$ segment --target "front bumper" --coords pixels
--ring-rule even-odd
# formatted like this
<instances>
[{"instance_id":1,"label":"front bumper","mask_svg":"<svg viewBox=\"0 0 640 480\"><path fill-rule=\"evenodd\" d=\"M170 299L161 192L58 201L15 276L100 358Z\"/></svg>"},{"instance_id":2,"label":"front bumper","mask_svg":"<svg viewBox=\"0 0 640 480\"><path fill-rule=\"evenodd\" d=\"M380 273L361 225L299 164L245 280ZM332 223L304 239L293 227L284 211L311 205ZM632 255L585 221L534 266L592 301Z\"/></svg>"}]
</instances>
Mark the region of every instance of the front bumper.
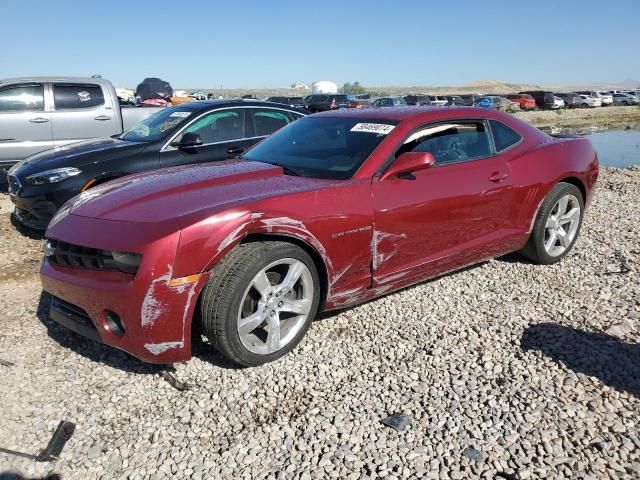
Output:
<instances>
[{"instance_id":1,"label":"front bumper","mask_svg":"<svg viewBox=\"0 0 640 480\"><path fill-rule=\"evenodd\" d=\"M46 236L69 242L69 235L73 235L73 243L94 248L142 252L142 261L135 276L119 272L68 267L54 264L45 259L40 272L43 290L53 296L50 312L51 319L84 336L122 350L146 362L163 364L188 360L191 356L191 321L199 293L206 279L205 274L195 283L171 287L172 271L179 238L179 230L163 231L154 224L137 224L87 218L69 215L49 229ZM115 313L124 325L124 334L110 329L109 316Z\"/></svg>"},{"instance_id":2,"label":"front bumper","mask_svg":"<svg viewBox=\"0 0 640 480\"><path fill-rule=\"evenodd\" d=\"M16 195L10 194L10 198L15 207L14 214L15 218L22 224L29 228L36 230L46 230L48 223L57 211L58 207L52 202L48 200L43 195L35 197L21 197Z\"/></svg>"},{"instance_id":3,"label":"front bumper","mask_svg":"<svg viewBox=\"0 0 640 480\"><path fill-rule=\"evenodd\" d=\"M29 228L37 230L45 230L51 219L62 205L67 201L75 196L79 193L79 189L74 185L69 186L69 188L61 188L55 185L33 187L22 185L18 179L14 177L9 179L9 190L10 198L15 207L14 213L17 220L22 224Z\"/></svg>"}]
</instances>

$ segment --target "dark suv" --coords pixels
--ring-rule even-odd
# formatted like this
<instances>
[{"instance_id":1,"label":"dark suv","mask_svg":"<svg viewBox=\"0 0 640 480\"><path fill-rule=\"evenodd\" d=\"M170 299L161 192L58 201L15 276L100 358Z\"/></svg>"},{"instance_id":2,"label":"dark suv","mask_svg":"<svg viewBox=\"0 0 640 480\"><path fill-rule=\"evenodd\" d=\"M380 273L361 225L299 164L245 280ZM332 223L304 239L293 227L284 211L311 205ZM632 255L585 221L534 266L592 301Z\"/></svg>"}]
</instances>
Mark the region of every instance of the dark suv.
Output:
<instances>
[{"instance_id":1,"label":"dark suv","mask_svg":"<svg viewBox=\"0 0 640 480\"><path fill-rule=\"evenodd\" d=\"M313 113L344 108L349 108L349 97L345 94L312 94L305 99L305 108L309 111Z\"/></svg>"},{"instance_id":2,"label":"dark suv","mask_svg":"<svg viewBox=\"0 0 640 480\"><path fill-rule=\"evenodd\" d=\"M427 95L407 95L403 97L407 104L411 106L428 106L432 105L432 98Z\"/></svg>"},{"instance_id":3,"label":"dark suv","mask_svg":"<svg viewBox=\"0 0 640 480\"><path fill-rule=\"evenodd\" d=\"M553 92L538 90L540 91L524 91L518 93L531 95L534 99L537 107L540 109L554 109L554 96Z\"/></svg>"}]
</instances>

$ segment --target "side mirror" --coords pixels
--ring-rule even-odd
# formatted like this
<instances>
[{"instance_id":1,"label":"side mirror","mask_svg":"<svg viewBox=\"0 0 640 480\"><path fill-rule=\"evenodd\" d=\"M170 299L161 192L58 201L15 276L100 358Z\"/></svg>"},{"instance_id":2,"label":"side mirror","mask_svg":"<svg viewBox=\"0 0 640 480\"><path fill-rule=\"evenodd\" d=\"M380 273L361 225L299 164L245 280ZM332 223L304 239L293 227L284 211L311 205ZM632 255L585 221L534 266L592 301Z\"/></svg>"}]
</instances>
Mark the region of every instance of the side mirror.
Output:
<instances>
[{"instance_id":1,"label":"side mirror","mask_svg":"<svg viewBox=\"0 0 640 480\"><path fill-rule=\"evenodd\" d=\"M181 149L191 148L199 146L203 144L203 142L199 134L190 132L186 132L188 133L183 134L181 139L179 141L175 141L170 144L173 147Z\"/></svg>"},{"instance_id":2,"label":"side mirror","mask_svg":"<svg viewBox=\"0 0 640 480\"><path fill-rule=\"evenodd\" d=\"M409 174L413 172L429 168L435 164L435 159L431 153L427 152L407 152L400 155L385 171L380 178L381 181L388 179L397 178L403 175Z\"/></svg>"}]
</instances>

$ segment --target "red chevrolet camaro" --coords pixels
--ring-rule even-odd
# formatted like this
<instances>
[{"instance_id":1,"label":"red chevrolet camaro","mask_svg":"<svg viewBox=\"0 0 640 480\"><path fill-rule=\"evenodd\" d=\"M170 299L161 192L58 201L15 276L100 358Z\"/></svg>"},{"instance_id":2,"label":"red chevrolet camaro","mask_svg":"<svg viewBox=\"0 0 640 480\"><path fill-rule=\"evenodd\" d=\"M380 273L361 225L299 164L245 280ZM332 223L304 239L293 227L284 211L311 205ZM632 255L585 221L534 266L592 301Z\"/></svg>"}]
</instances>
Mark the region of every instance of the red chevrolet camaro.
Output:
<instances>
[{"instance_id":1,"label":"red chevrolet camaro","mask_svg":"<svg viewBox=\"0 0 640 480\"><path fill-rule=\"evenodd\" d=\"M461 267L518 250L531 260L545 264L557 262L570 251L575 242L598 175L598 159L589 141L583 138L554 138L507 114L478 108L412 108L332 111L303 118L282 129L246 152L242 157L218 163L166 169L122 178L84 192L66 204L50 223L45 242L45 258L40 272L44 290L51 295L50 318L81 334L123 350L147 362L168 363L190 359L192 331L202 331L220 352L239 364L250 366L269 362L289 352L300 342L317 312L349 306Z\"/></svg>"}]
</instances>

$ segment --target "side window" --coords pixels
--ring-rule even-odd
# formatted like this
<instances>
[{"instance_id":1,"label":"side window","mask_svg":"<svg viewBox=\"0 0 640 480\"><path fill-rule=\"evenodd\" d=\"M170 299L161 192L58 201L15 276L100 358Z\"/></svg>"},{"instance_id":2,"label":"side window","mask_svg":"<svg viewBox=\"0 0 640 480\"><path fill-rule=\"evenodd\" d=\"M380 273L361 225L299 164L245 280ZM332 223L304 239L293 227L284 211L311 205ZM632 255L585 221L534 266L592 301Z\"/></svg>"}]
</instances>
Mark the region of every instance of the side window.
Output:
<instances>
[{"instance_id":1,"label":"side window","mask_svg":"<svg viewBox=\"0 0 640 480\"><path fill-rule=\"evenodd\" d=\"M240 139L245 137L244 130L244 109L226 109L212 112L202 117L185 129L183 133L196 133L200 136L204 144L216 143L230 141Z\"/></svg>"},{"instance_id":2,"label":"side window","mask_svg":"<svg viewBox=\"0 0 640 480\"><path fill-rule=\"evenodd\" d=\"M286 112L277 110L253 108L251 112L253 119L255 131L255 136L267 136L286 125L291 121Z\"/></svg>"},{"instance_id":3,"label":"side window","mask_svg":"<svg viewBox=\"0 0 640 480\"><path fill-rule=\"evenodd\" d=\"M497 152L501 152L518 143L523 138L516 131L504 124L498 121L490 120L491 129L493 134L494 142Z\"/></svg>"},{"instance_id":4,"label":"side window","mask_svg":"<svg viewBox=\"0 0 640 480\"><path fill-rule=\"evenodd\" d=\"M431 125L410 135L396 154L396 156L406 152L430 152L436 160L436 165L440 165L491 156L492 152L488 133L484 121L476 122L460 122Z\"/></svg>"},{"instance_id":5,"label":"side window","mask_svg":"<svg viewBox=\"0 0 640 480\"><path fill-rule=\"evenodd\" d=\"M43 84L30 84L28 85L14 85L3 87L0 91L0 111L42 111L44 103L43 98Z\"/></svg>"},{"instance_id":6,"label":"side window","mask_svg":"<svg viewBox=\"0 0 640 480\"><path fill-rule=\"evenodd\" d=\"M99 85L91 84L54 84L53 88L54 94L54 102L56 110L71 109L93 108L104 104L105 102L103 91Z\"/></svg>"}]
</instances>

